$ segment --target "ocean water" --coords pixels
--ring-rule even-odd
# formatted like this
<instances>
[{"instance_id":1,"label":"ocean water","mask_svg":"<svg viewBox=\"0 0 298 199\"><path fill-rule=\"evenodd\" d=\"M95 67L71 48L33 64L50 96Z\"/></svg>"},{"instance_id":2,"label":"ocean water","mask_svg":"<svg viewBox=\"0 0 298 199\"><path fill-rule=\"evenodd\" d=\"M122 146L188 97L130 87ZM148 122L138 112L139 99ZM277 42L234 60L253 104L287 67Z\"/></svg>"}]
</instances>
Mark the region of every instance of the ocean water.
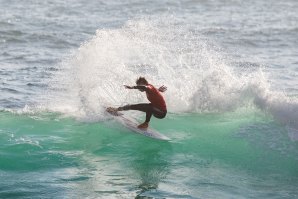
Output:
<instances>
[{"instance_id":1,"label":"ocean water","mask_svg":"<svg viewBox=\"0 0 298 199\"><path fill-rule=\"evenodd\" d=\"M0 198L238 198L298 198L298 13L298 2L294 0L278 1L253 0L171 1L166 0L138 1L131 0L117 1L50 0L8 1L0 0L0 91ZM167 85L168 89L164 94L168 107L168 116L162 120L152 118L151 127L172 139L168 142L155 140L135 134L124 128L104 112L106 106L118 106L130 103L147 102L143 93L124 89L123 84L133 85L138 76L144 76L155 86ZM143 122L144 114L128 110L124 113Z\"/></svg>"}]
</instances>

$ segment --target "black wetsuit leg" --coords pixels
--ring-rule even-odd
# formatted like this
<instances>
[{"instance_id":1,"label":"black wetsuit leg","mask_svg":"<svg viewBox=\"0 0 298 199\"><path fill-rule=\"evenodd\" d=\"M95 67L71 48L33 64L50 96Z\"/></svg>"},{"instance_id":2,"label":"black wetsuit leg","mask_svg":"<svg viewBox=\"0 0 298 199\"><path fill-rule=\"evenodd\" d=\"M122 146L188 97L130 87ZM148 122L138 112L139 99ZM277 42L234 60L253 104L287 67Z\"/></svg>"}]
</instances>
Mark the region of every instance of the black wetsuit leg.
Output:
<instances>
[{"instance_id":1,"label":"black wetsuit leg","mask_svg":"<svg viewBox=\"0 0 298 199\"><path fill-rule=\"evenodd\" d=\"M149 122L153 114L156 118L157 118L161 119L165 117L167 112L165 111L163 111L155 107L150 103L148 104L145 103L141 104L127 105L120 108L123 110L136 110L144 112L146 112L146 121L144 122Z\"/></svg>"}]
</instances>

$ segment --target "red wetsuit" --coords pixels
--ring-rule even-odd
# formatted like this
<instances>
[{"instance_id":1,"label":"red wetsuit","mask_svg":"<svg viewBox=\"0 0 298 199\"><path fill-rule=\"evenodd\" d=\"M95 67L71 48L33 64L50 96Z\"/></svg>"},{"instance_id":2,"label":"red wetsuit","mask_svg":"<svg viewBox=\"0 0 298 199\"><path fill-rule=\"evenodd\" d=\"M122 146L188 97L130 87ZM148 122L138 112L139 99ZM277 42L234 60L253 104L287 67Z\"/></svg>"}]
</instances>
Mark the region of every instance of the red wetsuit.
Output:
<instances>
[{"instance_id":1,"label":"red wetsuit","mask_svg":"<svg viewBox=\"0 0 298 199\"><path fill-rule=\"evenodd\" d=\"M145 85L147 86L135 86L136 89L141 89L146 91L147 99L152 103L145 103L139 104L127 105L120 108L123 110L137 110L141 111L146 112L146 121L144 122L149 122L150 120L152 115L153 115L157 118L161 119L165 117L167 113L167 109L165 101L159 90L150 84Z\"/></svg>"},{"instance_id":2,"label":"red wetsuit","mask_svg":"<svg viewBox=\"0 0 298 199\"><path fill-rule=\"evenodd\" d=\"M152 105L162 111L167 111L166 104L164 99L160 92L160 91L157 90L153 85L149 84L147 86L146 92L147 98L151 103Z\"/></svg>"}]
</instances>

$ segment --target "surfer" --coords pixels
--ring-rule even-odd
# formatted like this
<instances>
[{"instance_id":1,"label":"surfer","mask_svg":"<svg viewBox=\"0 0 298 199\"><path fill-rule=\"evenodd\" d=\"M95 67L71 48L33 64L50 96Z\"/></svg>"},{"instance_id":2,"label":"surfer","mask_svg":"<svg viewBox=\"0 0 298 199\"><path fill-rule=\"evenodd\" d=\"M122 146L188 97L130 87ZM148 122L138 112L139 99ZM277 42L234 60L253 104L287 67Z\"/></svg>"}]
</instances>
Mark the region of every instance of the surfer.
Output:
<instances>
[{"instance_id":1,"label":"surfer","mask_svg":"<svg viewBox=\"0 0 298 199\"><path fill-rule=\"evenodd\" d=\"M148 83L148 81L143 77L139 77L136 81L136 86L132 86L124 85L126 89L137 89L142 92L146 92L147 98L151 103L130 104L121 107L115 108L110 108L112 107L107 108L107 111L111 113L113 112L131 110L136 110L141 111L146 113L146 118L145 122L139 125L138 124L138 128L145 129L147 129L152 115L156 117L157 118L161 119L165 117L167 113L167 109L165 101L162 95L161 96L161 92L165 92L167 89L167 87L163 86L157 89L152 85Z\"/></svg>"}]
</instances>

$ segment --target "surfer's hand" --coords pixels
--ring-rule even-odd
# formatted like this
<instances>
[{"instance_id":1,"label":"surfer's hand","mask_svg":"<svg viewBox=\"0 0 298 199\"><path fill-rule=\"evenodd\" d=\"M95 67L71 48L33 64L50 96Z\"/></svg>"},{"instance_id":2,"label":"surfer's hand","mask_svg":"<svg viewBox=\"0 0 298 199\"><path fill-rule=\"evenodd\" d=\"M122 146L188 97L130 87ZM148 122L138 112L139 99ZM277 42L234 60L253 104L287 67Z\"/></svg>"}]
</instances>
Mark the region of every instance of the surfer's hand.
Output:
<instances>
[{"instance_id":1,"label":"surfer's hand","mask_svg":"<svg viewBox=\"0 0 298 199\"><path fill-rule=\"evenodd\" d=\"M123 86L127 89L133 89L133 87L131 86L125 85Z\"/></svg>"},{"instance_id":2,"label":"surfer's hand","mask_svg":"<svg viewBox=\"0 0 298 199\"><path fill-rule=\"evenodd\" d=\"M164 86L161 86L158 90L161 92L165 92L167 89L167 87L163 85Z\"/></svg>"}]
</instances>

